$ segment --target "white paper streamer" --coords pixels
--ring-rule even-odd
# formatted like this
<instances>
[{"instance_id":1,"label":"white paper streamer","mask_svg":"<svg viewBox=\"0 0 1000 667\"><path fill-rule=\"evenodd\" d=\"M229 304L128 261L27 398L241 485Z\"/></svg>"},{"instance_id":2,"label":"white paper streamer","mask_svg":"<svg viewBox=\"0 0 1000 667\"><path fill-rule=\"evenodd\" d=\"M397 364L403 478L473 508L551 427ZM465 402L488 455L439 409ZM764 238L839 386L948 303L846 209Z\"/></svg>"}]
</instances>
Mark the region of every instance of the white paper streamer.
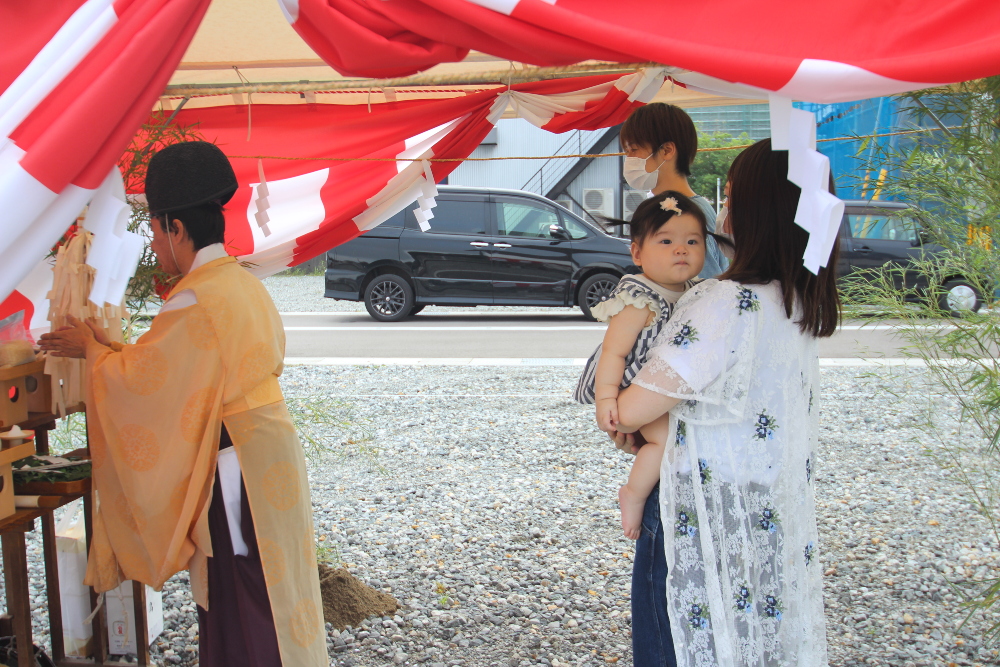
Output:
<instances>
[{"instance_id":1,"label":"white paper streamer","mask_svg":"<svg viewBox=\"0 0 1000 667\"><path fill-rule=\"evenodd\" d=\"M421 230L426 232L432 228L428 221L434 217L432 210L436 205L435 197L438 193L432 172L429 160L422 160L424 175L420 194L417 198L418 207L414 212L415 217Z\"/></svg>"},{"instance_id":2,"label":"white paper streamer","mask_svg":"<svg viewBox=\"0 0 1000 667\"><path fill-rule=\"evenodd\" d=\"M827 265L834 245L837 241L844 212L844 202L829 192L830 167L828 158L816 150L816 125L813 113L793 108L791 99L773 95L769 95L772 150L788 150L788 180L800 187L801 192L795 218L795 223L809 233L809 240L803 255L803 265L814 274Z\"/></svg>"},{"instance_id":3,"label":"white paper streamer","mask_svg":"<svg viewBox=\"0 0 1000 667\"><path fill-rule=\"evenodd\" d=\"M126 230L132 209L127 203L121 175L116 165L111 171L94 195L89 205L83 226L93 233L93 239L86 256L86 263L95 269L93 284L88 299L99 308L107 304L116 306L122 304L129 281L134 274L142 255L144 244L142 236Z\"/></svg>"},{"instance_id":4,"label":"white paper streamer","mask_svg":"<svg viewBox=\"0 0 1000 667\"><path fill-rule=\"evenodd\" d=\"M256 187L256 191L257 197L255 201L257 210L254 216L258 225L265 237L270 236L271 232L268 226L270 219L267 210L269 207L268 197L269 193L263 169L262 160L258 160L258 173L260 182Z\"/></svg>"}]
</instances>

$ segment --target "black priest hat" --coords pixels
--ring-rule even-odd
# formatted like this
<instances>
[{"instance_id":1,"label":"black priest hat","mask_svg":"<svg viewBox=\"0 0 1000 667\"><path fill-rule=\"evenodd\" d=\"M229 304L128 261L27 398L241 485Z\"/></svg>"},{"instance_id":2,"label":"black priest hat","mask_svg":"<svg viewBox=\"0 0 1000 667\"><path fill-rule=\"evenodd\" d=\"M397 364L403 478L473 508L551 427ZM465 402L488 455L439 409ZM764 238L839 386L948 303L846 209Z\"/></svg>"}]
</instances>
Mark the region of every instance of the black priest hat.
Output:
<instances>
[{"instance_id":1,"label":"black priest hat","mask_svg":"<svg viewBox=\"0 0 1000 667\"><path fill-rule=\"evenodd\" d=\"M214 144L202 141L191 141L170 145L157 152L150 160L145 181L146 200L151 214L156 215L213 202L223 205L229 201L239 186L236 177L227 156Z\"/></svg>"}]
</instances>

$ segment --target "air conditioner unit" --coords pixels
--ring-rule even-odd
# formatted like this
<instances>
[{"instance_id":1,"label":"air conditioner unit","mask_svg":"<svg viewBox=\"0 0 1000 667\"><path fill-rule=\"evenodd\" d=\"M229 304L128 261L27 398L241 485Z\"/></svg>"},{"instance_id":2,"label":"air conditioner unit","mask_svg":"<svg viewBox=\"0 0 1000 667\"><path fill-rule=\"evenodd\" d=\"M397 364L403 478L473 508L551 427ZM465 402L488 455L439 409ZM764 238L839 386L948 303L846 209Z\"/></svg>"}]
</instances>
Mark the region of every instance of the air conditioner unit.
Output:
<instances>
[{"instance_id":1,"label":"air conditioner unit","mask_svg":"<svg viewBox=\"0 0 1000 667\"><path fill-rule=\"evenodd\" d=\"M630 221L637 207L648 197L648 193L645 191L627 189L623 191L623 217L626 221Z\"/></svg>"},{"instance_id":2,"label":"air conditioner unit","mask_svg":"<svg viewBox=\"0 0 1000 667\"><path fill-rule=\"evenodd\" d=\"M568 211L572 212L573 210L572 205L572 201L567 198L558 198L553 200L554 202Z\"/></svg>"},{"instance_id":3,"label":"air conditioner unit","mask_svg":"<svg viewBox=\"0 0 1000 667\"><path fill-rule=\"evenodd\" d=\"M614 217L614 188L584 188L582 194L582 202L584 210L599 222L601 217Z\"/></svg>"}]
</instances>

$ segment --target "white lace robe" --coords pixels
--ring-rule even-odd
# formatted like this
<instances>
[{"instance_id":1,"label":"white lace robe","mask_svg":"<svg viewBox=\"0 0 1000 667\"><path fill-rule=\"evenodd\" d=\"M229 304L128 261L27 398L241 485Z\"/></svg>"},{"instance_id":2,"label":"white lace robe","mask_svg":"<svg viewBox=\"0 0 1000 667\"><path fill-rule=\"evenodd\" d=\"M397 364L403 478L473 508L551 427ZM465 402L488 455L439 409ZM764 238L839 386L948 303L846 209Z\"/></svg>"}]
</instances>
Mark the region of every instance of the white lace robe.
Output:
<instances>
[{"instance_id":1,"label":"white lace robe","mask_svg":"<svg viewBox=\"0 0 1000 667\"><path fill-rule=\"evenodd\" d=\"M816 339L800 332L793 319L785 317L779 285L743 285L729 281L706 280L684 295L633 383L683 401L671 411L670 436L661 467L661 507L668 569L667 598L678 666L827 666L826 638L812 477L817 436L818 361Z\"/></svg>"}]
</instances>

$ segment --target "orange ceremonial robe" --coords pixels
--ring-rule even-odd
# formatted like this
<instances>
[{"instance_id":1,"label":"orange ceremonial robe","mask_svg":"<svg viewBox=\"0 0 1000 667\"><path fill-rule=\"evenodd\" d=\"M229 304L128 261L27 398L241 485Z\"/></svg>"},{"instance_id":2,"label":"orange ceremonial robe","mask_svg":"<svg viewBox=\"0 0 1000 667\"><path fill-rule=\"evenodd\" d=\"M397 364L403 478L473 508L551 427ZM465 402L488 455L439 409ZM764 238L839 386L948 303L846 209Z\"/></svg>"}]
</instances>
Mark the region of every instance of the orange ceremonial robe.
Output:
<instances>
[{"instance_id":1,"label":"orange ceremonial robe","mask_svg":"<svg viewBox=\"0 0 1000 667\"><path fill-rule=\"evenodd\" d=\"M229 256L206 263L181 279L172 291L192 290L198 304L156 315L149 331L132 344L88 358L88 425L98 503L86 582L102 593L128 578L159 588L176 572L189 568L194 600L208 609L207 559L212 553L208 522L221 428L224 422L238 455L255 529L283 664L289 667L326 667L328 661L316 561L311 503L303 453L277 381L283 367L284 333L279 314L262 284Z\"/></svg>"}]
</instances>

